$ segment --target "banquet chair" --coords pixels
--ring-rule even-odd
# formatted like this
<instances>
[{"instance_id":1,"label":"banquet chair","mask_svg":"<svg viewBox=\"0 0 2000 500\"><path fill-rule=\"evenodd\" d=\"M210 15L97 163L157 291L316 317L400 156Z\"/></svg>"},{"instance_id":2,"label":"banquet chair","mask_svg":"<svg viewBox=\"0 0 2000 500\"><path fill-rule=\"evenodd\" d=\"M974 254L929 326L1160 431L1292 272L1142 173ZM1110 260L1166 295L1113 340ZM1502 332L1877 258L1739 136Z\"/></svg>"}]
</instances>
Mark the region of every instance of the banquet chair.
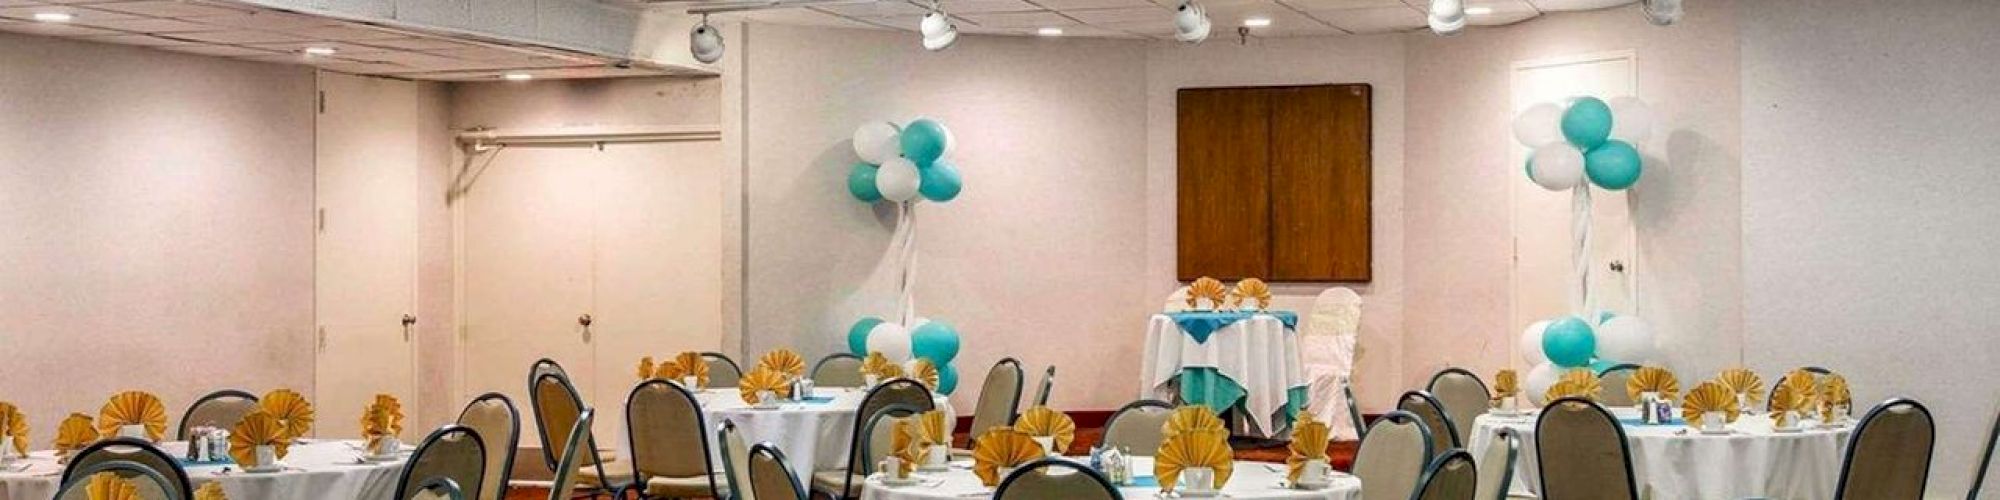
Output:
<instances>
[{"instance_id":1,"label":"banquet chair","mask_svg":"<svg viewBox=\"0 0 2000 500\"><path fill-rule=\"evenodd\" d=\"M1071 460L1048 458L1043 458L1021 466L1001 480L994 496L994 500L1034 500L1053 499L1076 500L1122 500L1122 495L1102 474L1087 466ZM1053 469L1068 469L1067 473L1051 473Z\"/></svg>"},{"instance_id":2,"label":"banquet chair","mask_svg":"<svg viewBox=\"0 0 2000 500\"><path fill-rule=\"evenodd\" d=\"M1357 441L1364 438L1368 427L1365 422L1354 394L1351 383L1347 380L1343 380L1340 385L1345 400L1349 418L1355 430Z\"/></svg>"},{"instance_id":3,"label":"banquet chair","mask_svg":"<svg viewBox=\"0 0 2000 500\"><path fill-rule=\"evenodd\" d=\"M1163 434L1164 425L1174 411L1174 407L1168 402L1156 400L1139 400L1125 405L1111 415L1105 425L1103 435L1103 445L1115 449L1121 449L1142 455L1158 449L1164 439Z\"/></svg>"},{"instance_id":4,"label":"banquet chair","mask_svg":"<svg viewBox=\"0 0 2000 500\"><path fill-rule=\"evenodd\" d=\"M637 384L629 394L625 407L629 450L635 487L643 498L721 498L723 490L719 485L728 480L711 465L704 415L695 396L682 386L663 379L652 379Z\"/></svg>"},{"instance_id":5,"label":"banquet chair","mask_svg":"<svg viewBox=\"0 0 2000 500\"><path fill-rule=\"evenodd\" d=\"M1765 412L1770 412L1770 403L1775 396L1776 390L1785 383L1785 375L1780 375L1771 386L1767 395L1764 401L1766 405ZM1826 368L1815 366L1804 366L1796 369L1806 371L1813 374L1816 377L1823 377L1832 374L1832 371ZM1848 409L1850 416L1852 412L1852 406Z\"/></svg>"},{"instance_id":6,"label":"banquet chair","mask_svg":"<svg viewBox=\"0 0 2000 500\"><path fill-rule=\"evenodd\" d=\"M1996 411L1992 427L1983 444L1983 449L1966 500L1977 500L1982 489L1985 478L1989 472L1994 456L1996 444L2000 442L2000 411Z\"/></svg>"},{"instance_id":7,"label":"banquet chair","mask_svg":"<svg viewBox=\"0 0 2000 500\"><path fill-rule=\"evenodd\" d=\"M1870 410L1858 423L1848 443L1839 481L1835 490L1835 500L1923 499L1933 452L1935 425L1930 411L1918 401L1896 397Z\"/></svg>"},{"instance_id":8,"label":"banquet chair","mask_svg":"<svg viewBox=\"0 0 2000 500\"><path fill-rule=\"evenodd\" d=\"M837 499L859 497L861 483L870 464L865 463L866 439L870 438L866 424L878 413L895 406L907 407L910 412L927 412L935 409L935 403L928 389L918 381L906 378L895 378L878 385L866 395L856 410L855 425L849 440L847 465L841 469L814 471L811 477L811 490L825 493Z\"/></svg>"},{"instance_id":9,"label":"banquet chair","mask_svg":"<svg viewBox=\"0 0 2000 500\"><path fill-rule=\"evenodd\" d=\"M1636 406L1637 402L1631 396L1627 388L1631 376L1639 369L1640 365L1626 363L1614 365L1605 369L1599 374L1602 390L1599 402L1602 406L1613 407L1629 407Z\"/></svg>"},{"instance_id":10,"label":"banquet chair","mask_svg":"<svg viewBox=\"0 0 2000 500\"><path fill-rule=\"evenodd\" d=\"M1440 371L1431 378L1426 388L1441 404L1445 413L1453 424L1455 443L1469 443L1473 420L1491 407L1492 395L1485 383L1475 374L1462 368L1452 367Z\"/></svg>"},{"instance_id":11,"label":"banquet chair","mask_svg":"<svg viewBox=\"0 0 2000 500\"><path fill-rule=\"evenodd\" d=\"M1488 446L1482 456L1476 457L1479 471L1475 498L1482 500L1507 500L1512 485L1514 469L1517 463L1520 438L1514 429L1502 427L1496 432L1492 444Z\"/></svg>"},{"instance_id":12,"label":"banquet chair","mask_svg":"<svg viewBox=\"0 0 2000 500\"><path fill-rule=\"evenodd\" d=\"M742 368L736 362L724 354L716 352L702 352L701 355L709 370L709 387L732 387L737 386L743 374Z\"/></svg>"},{"instance_id":13,"label":"banquet chair","mask_svg":"<svg viewBox=\"0 0 2000 500\"><path fill-rule=\"evenodd\" d=\"M197 426L208 426L226 429L232 429L248 414L259 409L259 398L245 391L230 389L224 389L202 396L186 410L177 430L177 440L186 441L190 439L189 430Z\"/></svg>"},{"instance_id":14,"label":"banquet chair","mask_svg":"<svg viewBox=\"0 0 2000 500\"><path fill-rule=\"evenodd\" d=\"M1185 311L1188 307L1186 301L1190 291L1190 286L1182 286L1169 294L1162 307L1162 312L1168 313L1181 312Z\"/></svg>"},{"instance_id":15,"label":"banquet chair","mask_svg":"<svg viewBox=\"0 0 2000 500\"><path fill-rule=\"evenodd\" d=\"M1056 366L1052 365L1046 369L1034 399L1037 406L1046 406L1051 394L1056 374Z\"/></svg>"},{"instance_id":16,"label":"banquet chair","mask_svg":"<svg viewBox=\"0 0 2000 500\"><path fill-rule=\"evenodd\" d=\"M487 450L487 459L476 500L505 500L508 487L508 477L512 469L520 437L520 414L511 399L501 393L489 392L475 398L465 406L455 423L471 428L480 434L485 442Z\"/></svg>"},{"instance_id":17,"label":"banquet chair","mask_svg":"<svg viewBox=\"0 0 2000 500\"><path fill-rule=\"evenodd\" d=\"M1455 449L1438 457L1428 466L1418 484L1416 493L1412 496L1412 500L1472 500L1478 488L1478 469L1471 455L1463 450Z\"/></svg>"},{"instance_id":18,"label":"banquet chair","mask_svg":"<svg viewBox=\"0 0 2000 500\"><path fill-rule=\"evenodd\" d=\"M917 413L916 408L902 404L893 404L882 408L865 421L865 436L857 480L865 480L866 476L874 472L876 464L895 451L893 447L894 432L894 424L899 421L907 421Z\"/></svg>"},{"instance_id":19,"label":"banquet chair","mask_svg":"<svg viewBox=\"0 0 2000 500\"><path fill-rule=\"evenodd\" d=\"M568 445L566 430L573 426L581 412L587 409L577 391L559 364L546 358L537 361L531 369L529 384L530 403L535 415L538 432L543 441L542 452L547 466L554 472L557 465L556 451ZM607 471L603 464L606 460L599 455L593 434L585 432L584 454L577 465L579 469L577 483L594 496L598 493L607 493L631 481L624 473Z\"/></svg>"},{"instance_id":20,"label":"banquet chair","mask_svg":"<svg viewBox=\"0 0 2000 500\"><path fill-rule=\"evenodd\" d=\"M1018 404L1024 382L1024 373L1020 362L1010 357L996 362L989 370L982 383L971 423L970 435L974 437L993 427L1012 426L1018 413ZM953 449L952 453L955 457L964 458L969 457L971 442L965 449Z\"/></svg>"},{"instance_id":21,"label":"banquet chair","mask_svg":"<svg viewBox=\"0 0 2000 500\"><path fill-rule=\"evenodd\" d=\"M466 500L463 491L456 481L446 477L433 477L419 483L413 498L421 500Z\"/></svg>"},{"instance_id":22,"label":"banquet chair","mask_svg":"<svg viewBox=\"0 0 2000 500\"><path fill-rule=\"evenodd\" d=\"M758 498L769 500L808 500L807 494L792 471L784 454L769 442L754 445L749 451L750 477L750 488Z\"/></svg>"},{"instance_id":23,"label":"banquet chair","mask_svg":"<svg viewBox=\"0 0 2000 500\"><path fill-rule=\"evenodd\" d=\"M127 460L105 460L78 470L73 478L66 476L53 500L92 500L93 496L88 491L92 478L99 474L108 474L132 483L137 488L139 500L186 500L190 498L177 490L173 480L166 477L150 465Z\"/></svg>"},{"instance_id":24,"label":"banquet chair","mask_svg":"<svg viewBox=\"0 0 2000 500\"><path fill-rule=\"evenodd\" d=\"M587 409L580 413L574 425L566 432L567 438L560 454L558 465L552 478L548 500L569 500L576 485L577 473L580 468L585 452L582 445L588 442L595 413L595 409Z\"/></svg>"},{"instance_id":25,"label":"banquet chair","mask_svg":"<svg viewBox=\"0 0 2000 500\"><path fill-rule=\"evenodd\" d=\"M164 484L171 486L174 494L179 498L191 498L193 490L187 474L178 461L150 442L133 438L117 437L99 441L83 448L71 455L61 477L60 484L67 484L79 477L82 472L100 463L117 461L134 463L150 469L165 480Z\"/></svg>"},{"instance_id":26,"label":"banquet chair","mask_svg":"<svg viewBox=\"0 0 2000 500\"><path fill-rule=\"evenodd\" d=\"M866 384L860 372L861 358L855 355L846 353L836 353L824 357L816 363L811 373L811 377L817 387L860 387Z\"/></svg>"},{"instance_id":27,"label":"banquet chair","mask_svg":"<svg viewBox=\"0 0 2000 500\"><path fill-rule=\"evenodd\" d=\"M483 478L487 452L480 436L476 430L462 425L451 424L440 427L425 438L402 468L393 498L397 500L432 498L435 493L423 487L438 478L448 479L458 486L464 498L478 498L480 485Z\"/></svg>"},{"instance_id":28,"label":"banquet chair","mask_svg":"<svg viewBox=\"0 0 2000 500\"><path fill-rule=\"evenodd\" d=\"M740 432L732 420L726 419L718 426L715 442L719 444L721 461L724 466L724 475L727 479L727 490L732 500L755 500L755 495L751 488L751 482L749 478L749 458L747 446Z\"/></svg>"},{"instance_id":29,"label":"banquet chair","mask_svg":"<svg viewBox=\"0 0 2000 500\"><path fill-rule=\"evenodd\" d=\"M1429 392L1418 390L1412 390L1404 393L1398 400L1398 409L1413 414L1420 418L1433 433L1431 456L1440 456L1450 449L1463 447L1459 440L1459 434L1451 417L1447 414L1441 402Z\"/></svg>"},{"instance_id":30,"label":"banquet chair","mask_svg":"<svg viewBox=\"0 0 2000 500\"><path fill-rule=\"evenodd\" d=\"M1432 433L1419 417L1406 411L1396 410L1387 413L1378 418L1361 440L1355 456L1352 473L1364 483L1361 500L1407 500L1412 496L1425 469L1431 460Z\"/></svg>"},{"instance_id":31,"label":"banquet chair","mask_svg":"<svg viewBox=\"0 0 2000 500\"><path fill-rule=\"evenodd\" d=\"M1542 498L1550 500L1591 499L1638 499L1637 485L1633 475L1631 457L1622 425L1603 407L1585 398L1571 397L1556 400L1545 407L1537 421L1535 434Z\"/></svg>"},{"instance_id":32,"label":"banquet chair","mask_svg":"<svg viewBox=\"0 0 2000 500\"><path fill-rule=\"evenodd\" d=\"M1337 418L1342 406L1353 407L1350 395L1338 391L1338 386L1351 381L1363 311L1363 299L1349 287L1334 286L1324 290L1314 298L1309 315L1303 317L1298 329L1299 357L1310 395L1306 408L1320 420L1328 423L1334 439L1357 439L1365 426L1357 419L1351 424L1344 419Z\"/></svg>"}]
</instances>

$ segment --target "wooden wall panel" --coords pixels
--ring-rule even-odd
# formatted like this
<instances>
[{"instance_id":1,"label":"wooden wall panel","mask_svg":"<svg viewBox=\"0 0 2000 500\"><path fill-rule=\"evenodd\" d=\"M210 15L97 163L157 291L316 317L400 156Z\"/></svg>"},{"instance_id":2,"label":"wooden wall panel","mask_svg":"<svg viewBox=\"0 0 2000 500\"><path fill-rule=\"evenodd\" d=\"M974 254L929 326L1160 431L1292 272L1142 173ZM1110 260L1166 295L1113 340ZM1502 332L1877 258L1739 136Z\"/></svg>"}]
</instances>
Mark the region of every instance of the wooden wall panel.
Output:
<instances>
[{"instance_id":1,"label":"wooden wall panel","mask_svg":"<svg viewBox=\"0 0 2000 500\"><path fill-rule=\"evenodd\" d=\"M1271 88L1271 161L1272 269L1269 279L1281 281L1367 281L1371 278L1370 227L1371 175L1370 87L1364 84Z\"/></svg>"},{"instance_id":2,"label":"wooden wall panel","mask_svg":"<svg viewBox=\"0 0 2000 500\"><path fill-rule=\"evenodd\" d=\"M1269 95L1261 89L1185 89L1178 91L1177 189L1177 275L1184 282L1206 275L1224 279L1268 276L1270 268L1269 140L1270 136Z\"/></svg>"}]
</instances>

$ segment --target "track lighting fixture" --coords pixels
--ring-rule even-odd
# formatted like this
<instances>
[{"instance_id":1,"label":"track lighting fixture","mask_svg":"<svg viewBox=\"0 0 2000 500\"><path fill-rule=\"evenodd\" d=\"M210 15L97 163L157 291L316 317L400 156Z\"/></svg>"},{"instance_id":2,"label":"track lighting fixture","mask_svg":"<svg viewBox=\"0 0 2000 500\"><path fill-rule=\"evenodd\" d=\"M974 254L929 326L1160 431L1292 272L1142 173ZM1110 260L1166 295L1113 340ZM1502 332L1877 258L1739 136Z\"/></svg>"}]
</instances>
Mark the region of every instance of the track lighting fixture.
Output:
<instances>
[{"instance_id":1,"label":"track lighting fixture","mask_svg":"<svg viewBox=\"0 0 2000 500\"><path fill-rule=\"evenodd\" d=\"M1199 43L1209 36L1211 29L1211 22L1207 15L1204 7L1192 0L1185 0L1176 10L1175 17L1176 39L1182 42L1191 43Z\"/></svg>"},{"instance_id":2,"label":"track lighting fixture","mask_svg":"<svg viewBox=\"0 0 2000 500\"><path fill-rule=\"evenodd\" d=\"M1643 14L1652 23L1659 26L1669 26L1680 20L1684 14L1682 0L1641 0Z\"/></svg>"},{"instance_id":3,"label":"track lighting fixture","mask_svg":"<svg viewBox=\"0 0 2000 500\"><path fill-rule=\"evenodd\" d=\"M940 51L950 47L955 42L958 35L958 30L939 2L933 1L929 10L920 21L920 31L924 48L931 51Z\"/></svg>"},{"instance_id":4,"label":"track lighting fixture","mask_svg":"<svg viewBox=\"0 0 2000 500\"><path fill-rule=\"evenodd\" d=\"M1452 36L1461 33L1467 24L1467 16L1463 0L1432 0L1427 18L1428 25L1433 32L1442 36Z\"/></svg>"},{"instance_id":5,"label":"track lighting fixture","mask_svg":"<svg viewBox=\"0 0 2000 500\"><path fill-rule=\"evenodd\" d=\"M723 38L719 30L708 23L708 16L704 14L699 22L692 30L690 34L690 48L692 56L701 63L711 64L720 60L725 50Z\"/></svg>"}]
</instances>

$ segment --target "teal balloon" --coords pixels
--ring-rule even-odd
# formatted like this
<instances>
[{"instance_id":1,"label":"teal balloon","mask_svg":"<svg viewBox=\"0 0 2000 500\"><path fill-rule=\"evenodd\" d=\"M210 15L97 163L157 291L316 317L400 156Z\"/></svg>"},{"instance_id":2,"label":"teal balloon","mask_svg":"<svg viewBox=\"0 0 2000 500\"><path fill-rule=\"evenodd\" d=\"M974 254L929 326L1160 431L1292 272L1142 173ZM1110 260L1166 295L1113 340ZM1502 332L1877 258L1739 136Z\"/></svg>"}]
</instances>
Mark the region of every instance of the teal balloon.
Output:
<instances>
[{"instance_id":1,"label":"teal balloon","mask_svg":"<svg viewBox=\"0 0 2000 500\"><path fill-rule=\"evenodd\" d=\"M958 375L955 365L946 363L940 364L934 362L939 371L939 381L935 392L945 395L949 395L953 393L958 383Z\"/></svg>"},{"instance_id":2,"label":"teal balloon","mask_svg":"<svg viewBox=\"0 0 2000 500\"><path fill-rule=\"evenodd\" d=\"M1561 118L1560 127L1566 140L1583 151L1589 151L1604 143L1608 139L1612 129L1613 119L1611 110L1607 103L1595 97L1583 97L1572 103Z\"/></svg>"},{"instance_id":3,"label":"teal balloon","mask_svg":"<svg viewBox=\"0 0 2000 500\"><path fill-rule=\"evenodd\" d=\"M949 324L934 319L915 329L911 334L912 352L915 356L931 359L935 364L947 364L954 360L961 346L959 333Z\"/></svg>"},{"instance_id":4,"label":"teal balloon","mask_svg":"<svg viewBox=\"0 0 2000 500\"><path fill-rule=\"evenodd\" d=\"M1636 148L1626 142L1618 140L1610 140L1585 153L1585 172L1592 183L1604 189L1616 191L1626 189L1635 184L1642 174L1643 160Z\"/></svg>"},{"instance_id":5,"label":"teal balloon","mask_svg":"<svg viewBox=\"0 0 2000 500\"><path fill-rule=\"evenodd\" d=\"M876 176L878 170L877 166L865 163L857 163L852 168L847 180L847 186L851 194L861 201L868 202L874 202L882 199L882 195L877 187Z\"/></svg>"},{"instance_id":6,"label":"teal balloon","mask_svg":"<svg viewBox=\"0 0 2000 500\"><path fill-rule=\"evenodd\" d=\"M955 166L944 160L940 160L919 169L920 177L920 185L919 192L925 198L934 202L946 202L955 199L962 190L962 178Z\"/></svg>"},{"instance_id":7,"label":"teal balloon","mask_svg":"<svg viewBox=\"0 0 2000 500\"><path fill-rule=\"evenodd\" d=\"M944 126L930 119L918 119L905 127L899 137L901 150L904 156L920 166L927 166L937 161L946 149L948 134Z\"/></svg>"},{"instance_id":8,"label":"teal balloon","mask_svg":"<svg viewBox=\"0 0 2000 500\"><path fill-rule=\"evenodd\" d=\"M864 317L853 325L849 330L847 339L850 350L854 355L863 356L868 355L867 342L869 334L876 326L885 323L882 319L874 317Z\"/></svg>"},{"instance_id":9,"label":"teal balloon","mask_svg":"<svg viewBox=\"0 0 2000 500\"><path fill-rule=\"evenodd\" d=\"M1591 327L1582 319L1572 316L1567 316L1549 325L1544 332L1542 344L1546 357L1557 366L1568 368L1588 366L1595 354L1595 338Z\"/></svg>"}]
</instances>

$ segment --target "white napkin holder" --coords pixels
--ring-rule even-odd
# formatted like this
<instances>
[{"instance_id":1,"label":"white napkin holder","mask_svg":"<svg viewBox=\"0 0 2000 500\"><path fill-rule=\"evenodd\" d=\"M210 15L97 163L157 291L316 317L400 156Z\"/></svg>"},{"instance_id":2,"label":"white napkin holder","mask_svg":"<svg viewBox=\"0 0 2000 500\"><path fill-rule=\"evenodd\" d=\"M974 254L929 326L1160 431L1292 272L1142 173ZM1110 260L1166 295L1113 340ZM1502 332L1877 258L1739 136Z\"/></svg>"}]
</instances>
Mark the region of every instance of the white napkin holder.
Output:
<instances>
[{"instance_id":1,"label":"white napkin holder","mask_svg":"<svg viewBox=\"0 0 2000 500\"><path fill-rule=\"evenodd\" d=\"M1311 459L1302 464L1302 470L1298 480L1294 485L1296 488L1313 490L1326 488L1331 482L1331 471L1330 464L1324 459Z\"/></svg>"},{"instance_id":2,"label":"white napkin holder","mask_svg":"<svg viewBox=\"0 0 2000 500\"><path fill-rule=\"evenodd\" d=\"M255 466L246 467L245 471L258 472L265 472L281 470L274 445L258 445L253 448L253 452L256 462Z\"/></svg>"},{"instance_id":3,"label":"white napkin holder","mask_svg":"<svg viewBox=\"0 0 2000 500\"><path fill-rule=\"evenodd\" d=\"M949 470L950 451L948 446L943 444L935 444L927 447L923 457L924 461L920 468L927 470Z\"/></svg>"},{"instance_id":4,"label":"white napkin holder","mask_svg":"<svg viewBox=\"0 0 2000 500\"><path fill-rule=\"evenodd\" d=\"M1726 414L1721 411L1706 411L1703 415L1703 420L1700 431L1705 434L1725 434L1729 432L1726 420Z\"/></svg>"}]
</instances>

